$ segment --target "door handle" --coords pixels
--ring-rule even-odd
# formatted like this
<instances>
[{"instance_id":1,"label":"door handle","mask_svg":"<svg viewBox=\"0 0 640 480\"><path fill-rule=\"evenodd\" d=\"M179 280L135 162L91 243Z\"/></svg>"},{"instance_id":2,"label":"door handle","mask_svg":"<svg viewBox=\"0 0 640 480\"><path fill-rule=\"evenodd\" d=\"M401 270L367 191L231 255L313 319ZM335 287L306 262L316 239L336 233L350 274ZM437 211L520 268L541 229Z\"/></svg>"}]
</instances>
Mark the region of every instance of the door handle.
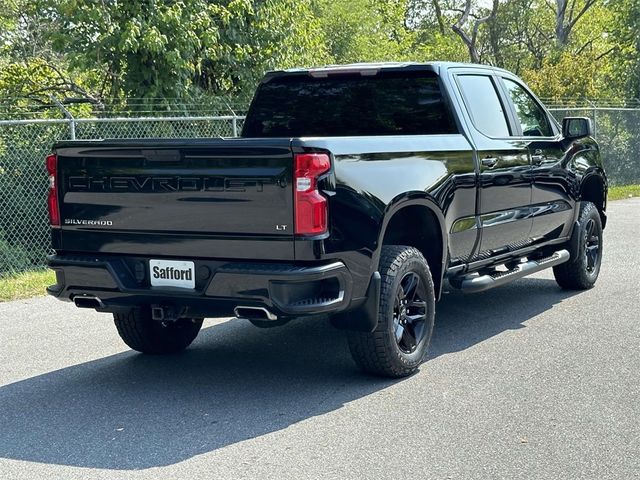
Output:
<instances>
[{"instance_id":1,"label":"door handle","mask_svg":"<svg viewBox=\"0 0 640 480\"><path fill-rule=\"evenodd\" d=\"M488 168L493 168L498 162L498 158L494 157L488 157L481 160L482 165L487 167Z\"/></svg>"}]
</instances>

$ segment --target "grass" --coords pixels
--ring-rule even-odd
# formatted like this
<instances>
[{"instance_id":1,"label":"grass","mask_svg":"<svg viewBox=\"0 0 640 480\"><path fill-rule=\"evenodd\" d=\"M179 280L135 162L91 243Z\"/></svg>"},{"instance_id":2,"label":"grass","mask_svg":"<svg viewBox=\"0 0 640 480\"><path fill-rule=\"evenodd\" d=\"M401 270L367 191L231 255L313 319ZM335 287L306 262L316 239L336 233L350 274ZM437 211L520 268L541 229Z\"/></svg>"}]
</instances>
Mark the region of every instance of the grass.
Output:
<instances>
[{"instance_id":1,"label":"grass","mask_svg":"<svg viewBox=\"0 0 640 480\"><path fill-rule=\"evenodd\" d=\"M2 302L45 295L45 288L50 285L55 284L55 275L53 271L47 270L39 270L35 271L31 271L0 277L0 302Z\"/></svg>"},{"instance_id":2,"label":"grass","mask_svg":"<svg viewBox=\"0 0 640 480\"><path fill-rule=\"evenodd\" d=\"M625 186L615 186L609 188L608 196L608 200L613 201L633 197L640 197L640 185L627 185Z\"/></svg>"},{"instance_id":3,"label":"grass","mask_svg":"<svg viewBox=\"0 0 640 480\"><path fill-rule=\"evenodd\" d=\"M0 302L4 302L19 299L45 295L45 287L55 283L55 274L49 270L38 270L0 277ZM611 201L619 200L631 197L640 197L640 185L611 186L608 193L608 199Z\"/></svg>"}]
</instances>

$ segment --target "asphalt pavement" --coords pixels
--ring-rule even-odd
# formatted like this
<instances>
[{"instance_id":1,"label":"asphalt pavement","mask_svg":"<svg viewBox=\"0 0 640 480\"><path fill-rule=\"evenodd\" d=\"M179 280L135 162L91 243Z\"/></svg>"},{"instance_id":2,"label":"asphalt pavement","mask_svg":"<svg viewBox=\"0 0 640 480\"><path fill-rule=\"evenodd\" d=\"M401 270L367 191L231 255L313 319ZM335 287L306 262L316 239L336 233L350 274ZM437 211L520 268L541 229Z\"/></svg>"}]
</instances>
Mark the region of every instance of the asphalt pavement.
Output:
<instances>
[{"instance_id":1,"label":"asphalt pavement","mask_svg":"<svg viewBox=\"0 0 640 480\"><path fill-rule=\"evenodd\" d=\"M437 306L436 324L429 359L416 375L398 382L362 375L351 360L344 336L322 319L295 321L281 328L261 330L242 320L208 319L199 337L185 353L167 357L148 357L128 350L119 338L110 317L46 297L0 304L0 479L12 479L264 479L624 479L640 477L640 198L610 203L601 276L595 288L584 292L560 291L549 270L488 292L473 295L447 294Z\"/></svg>"}]
</instances>

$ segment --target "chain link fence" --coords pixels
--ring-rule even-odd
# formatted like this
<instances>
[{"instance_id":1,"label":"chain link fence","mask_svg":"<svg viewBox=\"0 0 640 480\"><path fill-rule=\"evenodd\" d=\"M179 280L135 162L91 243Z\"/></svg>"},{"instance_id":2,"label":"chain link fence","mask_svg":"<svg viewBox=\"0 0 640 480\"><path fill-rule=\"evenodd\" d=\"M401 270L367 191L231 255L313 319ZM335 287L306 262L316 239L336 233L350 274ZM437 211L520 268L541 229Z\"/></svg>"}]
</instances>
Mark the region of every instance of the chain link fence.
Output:
<instances>
[{"instance_id":1,"label":"chain link fence","mask_svg":"<svg viewBox=\"0 0 640 480\"><path fill-rule=\"evenodd\" d=\"M44 267L44 255L51 249L46 207L47 179L43 161L55 141L67 139L142 138L208 138L237 136L242 127L244 116L237 114L216 116L117 118L22 120L0 121L0 277L19 272ZM560 122L565 116L588 116L593 120L608 174L612 184L625 184L640 183L640 108L608 107L554 107L550 110Z\"/></svg>"}]
</instances>

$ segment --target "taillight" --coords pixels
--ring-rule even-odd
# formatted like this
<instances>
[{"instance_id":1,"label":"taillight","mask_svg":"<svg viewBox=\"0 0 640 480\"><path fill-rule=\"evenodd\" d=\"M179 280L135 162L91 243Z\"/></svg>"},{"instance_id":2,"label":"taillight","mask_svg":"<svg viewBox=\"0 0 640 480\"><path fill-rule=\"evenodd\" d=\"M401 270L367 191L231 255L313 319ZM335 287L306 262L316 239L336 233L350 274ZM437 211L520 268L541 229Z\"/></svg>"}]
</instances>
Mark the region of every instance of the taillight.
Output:
<instances>
[{"instance_id":1,"label":"taillight","mask_svg":"<svg viewBox=\"0 0 640 480\"><path fill-rule=\"evenodd\" d=\"M47 202L48 206L49 218L50 226L55 227L60 227L60 214L57 190L57 157L54 153L46 157L46 169L47 167L49 185Z\"/></svg>"},{"instance_id":2,"label":"taillight","mask_svg":"<svg viewBox=\"0 0 640 480\"><path fill-rule=\"evenodd\" d=\"M317 180L319 176L327 172L330 168L330 160L328 155L317 153L295 154L294 187L295 209L295 233L305 235L317 235L327 232L327 199L317 190Z\"/></svg>"}]
</instances>

